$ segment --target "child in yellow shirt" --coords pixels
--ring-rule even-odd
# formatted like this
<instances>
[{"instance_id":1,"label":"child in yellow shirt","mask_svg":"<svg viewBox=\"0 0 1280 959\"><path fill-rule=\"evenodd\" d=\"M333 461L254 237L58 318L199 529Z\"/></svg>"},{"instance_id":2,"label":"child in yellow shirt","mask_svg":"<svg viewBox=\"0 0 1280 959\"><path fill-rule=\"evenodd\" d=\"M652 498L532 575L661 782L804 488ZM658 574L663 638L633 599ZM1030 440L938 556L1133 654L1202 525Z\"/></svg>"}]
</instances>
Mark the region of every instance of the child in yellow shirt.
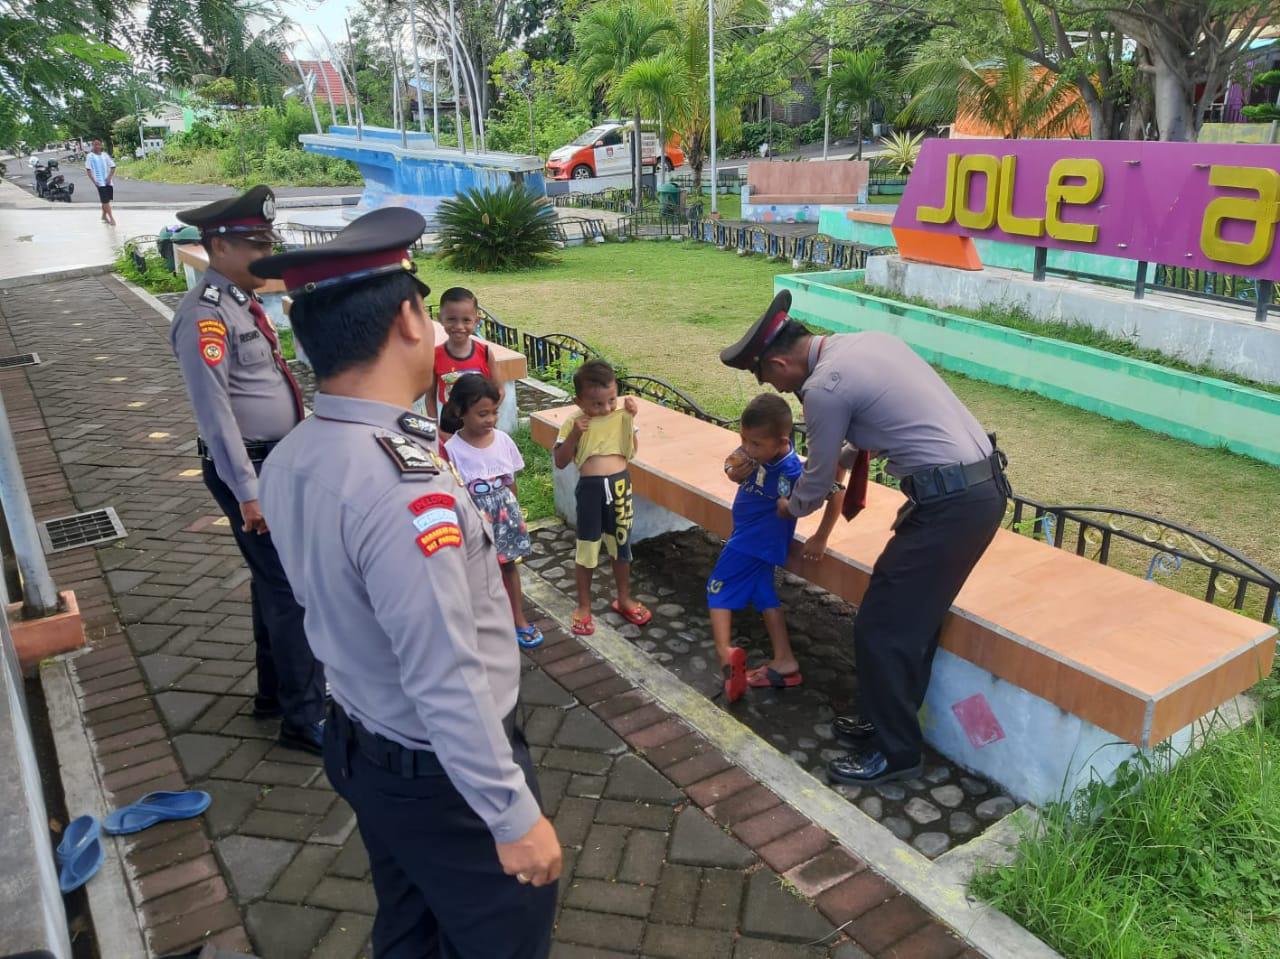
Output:
<instances>
[{"instance_id":1,"label":"child in yellow shirt","mask_svg":"<svg viewBox=\"0 0 1280 959\"><path fill-rule=\"evenodd\" d=\"M582 414L563 423L554 448L555 467L563 470L571 462L577 465L580 477L576 489L576 511L577 529L576 568L577 605L572 618L572 631L580 636L594 633L590 592L594 569L598 566L602 544L611 557L617 595L610 608L638 627L649 623L653 614L630 596L631 545L630 534L634 515L634 499L628 464L638 450L634 420L638 407L633 397L624 398L622 409L618 409L618 386L614 370L606 361L595 359L585 362L574 374L575 402Z\"/></svg>"}]
</instances>

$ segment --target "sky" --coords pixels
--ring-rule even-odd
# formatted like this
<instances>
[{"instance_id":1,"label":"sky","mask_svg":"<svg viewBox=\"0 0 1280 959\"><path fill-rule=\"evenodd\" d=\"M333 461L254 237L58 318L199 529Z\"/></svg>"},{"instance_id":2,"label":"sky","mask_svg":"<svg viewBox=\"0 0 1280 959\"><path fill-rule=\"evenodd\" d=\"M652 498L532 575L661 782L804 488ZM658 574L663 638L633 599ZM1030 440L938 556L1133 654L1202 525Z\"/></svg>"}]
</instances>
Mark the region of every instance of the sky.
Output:
<instances>
[{"instance_id":1,"label":"sky","mask_svg":"<svg viewBox=\"0 0 1280 959\"><path fill-rule=\"evenodd\" d=\"M355 0L279 0L278 5L281 12L303 27L309 40L315 47L318 54L323 58L328 58L320 31L335 45L346 38L343 23L350 9L355 6ZM298 46L297 53L301 57L310 55L301 38L295 35Z\"/></svg>"}]
</instances>

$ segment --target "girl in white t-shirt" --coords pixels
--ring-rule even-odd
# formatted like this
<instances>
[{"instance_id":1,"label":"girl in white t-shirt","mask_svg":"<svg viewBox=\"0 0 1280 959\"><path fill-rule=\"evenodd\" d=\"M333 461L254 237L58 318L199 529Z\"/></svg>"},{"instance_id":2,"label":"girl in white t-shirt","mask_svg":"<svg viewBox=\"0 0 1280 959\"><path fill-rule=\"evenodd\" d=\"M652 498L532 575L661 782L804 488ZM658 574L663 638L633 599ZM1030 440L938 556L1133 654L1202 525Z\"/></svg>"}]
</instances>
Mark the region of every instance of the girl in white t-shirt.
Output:
<instances>
[{"instance_id":1,"label":"girl in white t-shirt","mask_svg":"<svg viewBox=\"0 0 1280 959\"><path fill-rule=\"evenodd\" d=\"M544 642L540 629L528 623L524 614L518 562L532 553L532 544L516 492L516 475L525 465L517 446L508 434L496 428L501 392L492 381L480 374L461 377L453 387L441 416L441 427L447 431L452 427L454 435L445 444L446 454L461 476L474 502L492 524L501 572L510 601L516 628L516 638L521 648L533 648Z\"/></svg>"}]
</instances>

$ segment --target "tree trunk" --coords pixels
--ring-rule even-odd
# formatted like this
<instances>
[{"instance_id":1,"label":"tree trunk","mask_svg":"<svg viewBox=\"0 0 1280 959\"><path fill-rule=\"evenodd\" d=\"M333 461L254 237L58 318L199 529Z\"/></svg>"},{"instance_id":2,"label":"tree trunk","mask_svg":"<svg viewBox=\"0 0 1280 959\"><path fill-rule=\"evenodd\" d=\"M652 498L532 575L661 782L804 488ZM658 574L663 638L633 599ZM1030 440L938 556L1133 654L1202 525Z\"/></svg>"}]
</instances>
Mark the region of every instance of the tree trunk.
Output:
<instances>
[{"instance_id":1,"label":"tree trunk","mask_svg":"<svg viewBox=\"0 0 1280 959\"><path fill-rule=\"evenodd\" d=\"M854 128L853 132L856 140L856 159L860 161L863 157L863 138L862 134L863 120L863 112L861 107L855 112Z\"/></svg>"},{"instance_id":2,"label":"tree trunk","mask_svg":"<svg viewBox=\"0 0 1280 959\"><path fill-rule=\"evenodd\" d=\"M1181 75L1186 69L1165 62L1157 51L1153 51L1153 88L1155 115L1160 141L1189 141L1195 139L1195 121L1193 107Z\"/></svg>"},{"instance_id":3,"label":"tree trunk","mask_svg":"<svg viewBox=\"0 0 1280 959\"><path fill-rule=\"evenodd\" d=\"M642 200L643 142L641 126L641 116L639 110L636 110L633 116L634 123L633 140L634 186L634 203L638 212L641 205Z\"/></svg>"}]
</instances>

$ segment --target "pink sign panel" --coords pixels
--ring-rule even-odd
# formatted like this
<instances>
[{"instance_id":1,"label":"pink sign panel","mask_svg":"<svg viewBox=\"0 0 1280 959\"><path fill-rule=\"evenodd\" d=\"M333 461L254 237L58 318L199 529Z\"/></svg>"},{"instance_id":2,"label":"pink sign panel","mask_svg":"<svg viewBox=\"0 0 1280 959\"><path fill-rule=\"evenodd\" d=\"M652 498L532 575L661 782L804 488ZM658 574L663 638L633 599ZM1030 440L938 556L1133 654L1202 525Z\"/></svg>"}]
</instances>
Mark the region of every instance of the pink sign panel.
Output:
<instances>
[{"instance_id":1,"label":"pink sign panel","mask_svg":"<svg viewBox=\"0 0 1280 959\"><path fill-rule=\"evenodd\" d=\"M973 747L981 749L1005 738L1003 729L983 694L976 694L952 705L952 710Z\"/></svg>"},{"instance_id":2,"label":"pink sign panel","mask_svg":"<svg viewBox=\"0 0 1280 959\"><path fill-rule=\"evenodd\" d=\"M958 140L926 139L893 221L893 227L999 240L1020 244L1086 252L1179 267L1205 269L1270 280L1280 279L1280 246L1275 239L1280 214L1280 146L1119 141L1042 140Z\"/></svg>"}]
</instances>

